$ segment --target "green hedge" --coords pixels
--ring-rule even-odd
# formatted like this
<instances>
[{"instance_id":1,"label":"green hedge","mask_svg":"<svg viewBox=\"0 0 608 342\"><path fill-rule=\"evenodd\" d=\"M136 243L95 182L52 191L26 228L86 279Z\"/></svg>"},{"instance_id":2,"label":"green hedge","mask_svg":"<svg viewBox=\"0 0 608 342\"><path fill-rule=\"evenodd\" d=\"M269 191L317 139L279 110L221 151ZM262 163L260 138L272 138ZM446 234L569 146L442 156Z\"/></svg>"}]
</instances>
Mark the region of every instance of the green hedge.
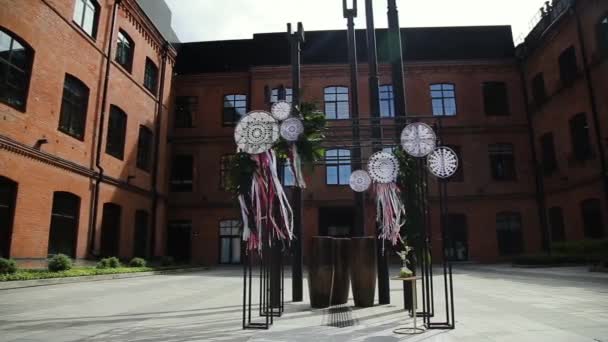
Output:
<instances>
[{"instance_id":1,"label":"green hedge","mask_svg":"<svg viewBox=\"0 0 608 342\"><path fill-rule=\"evenodd\" d=\"M44 270L35 270L29 269L27 270L21 269L12 274L4 274L0 275L0 281L31 280L39 279L58 278L83 276L102 275L107 274L130 273L150 271L154 271L156 269L149 267L132 267L110 268L100 269L92 267L78 267L68 270L55 272Z\"/></svg>"},{"instance_id":2,"label":"green hedge","mask_svg":"<svg viewBox=\"0 0 608 342\"><path fill-rule=\"evenodd\" d=\"M0 258L0 274L14 274L17 270L17 266L15 261L11 259Z\"/></svg>"},{"instance_id":3,"label":"green hedge","mask_svg":"<svg viewBox=\"0 0 608 342\"><path fill-rule=\"evenodd\" d=\"M599 260L608 258L608 240L581 240L577 241L569 241L553 243L552 246L552 250L555 254L583 256L589 259L594 259Z\"/></svg>"},{"instance_id":4,"label":"green hedge","mask_svg":"<svg viewBox=\"0 0 608 342\"><path fill-rule=\"evenodd\" d=\"M552 254L526 255L518 256L513 259L513 264L524 265L549 265L572 264L596 264L604 260L608 260L608 240L580 240L574 241L557 242L552 244Z\"/></svg>"}]
</instances>

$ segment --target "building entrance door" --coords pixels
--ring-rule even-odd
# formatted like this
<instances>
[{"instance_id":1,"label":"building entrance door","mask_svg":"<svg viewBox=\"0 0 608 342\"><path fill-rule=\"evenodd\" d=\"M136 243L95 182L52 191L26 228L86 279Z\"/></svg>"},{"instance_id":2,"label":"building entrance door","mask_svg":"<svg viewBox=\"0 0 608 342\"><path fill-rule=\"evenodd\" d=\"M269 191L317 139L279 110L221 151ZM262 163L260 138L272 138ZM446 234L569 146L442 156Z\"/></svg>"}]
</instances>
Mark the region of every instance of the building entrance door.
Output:
<instances>
[{"instance_id":1,"label":"building entrance door","mask_svg":"<svg viewBox=\"0 0 608 342\"><path fill-rule=\"evenodd\" d=\"M190 262L191 256L191 237L192 225L191 221L179 220L181 221L170 221L168 225L167 246L167 255L172 257L177 261Z\"/></svg>"},{"instance_id":2,"label":"building entrance door","mask_svg":"<svg viewBox=\"0 0 608 342\"><path fill-rule=\"evenodd\" d=\"M354 217L355 215L353 207L323 207L319 209L319 235L323 236L342 237L351 237L354 223Z\"/></svg>"},{"instance_id":3,"label":"building entrance door","mask_svg":"<svg viewBox=\"0 0 608 342\"><path fill-rule=\"evenodd\" d=\"M15 204L16 200L17 184L9 179L0 176L0 257L7 258L10 256L10 248L12 237L13 220Z\"/></svg>"},{"instance_id":4,"label":"building entrance door","mask_svg":"<svg viewBox=\"0 0 608 342\"><path fill-rule=\"evenodd\" d=\"M468 261L468 232L466 215L460 214L448 214L446 225L446 256L453 261Z\"/></svg>"}]
</instances>

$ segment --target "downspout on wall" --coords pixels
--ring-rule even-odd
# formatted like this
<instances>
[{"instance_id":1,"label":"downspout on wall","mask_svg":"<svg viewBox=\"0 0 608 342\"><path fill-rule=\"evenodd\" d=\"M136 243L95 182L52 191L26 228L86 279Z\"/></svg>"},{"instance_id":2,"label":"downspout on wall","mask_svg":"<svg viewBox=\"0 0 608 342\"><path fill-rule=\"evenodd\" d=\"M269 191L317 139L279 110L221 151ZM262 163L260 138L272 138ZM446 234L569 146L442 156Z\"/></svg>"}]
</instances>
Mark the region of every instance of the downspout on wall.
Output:
<instances>
[{"instance_id":1,"label":"downspout on wall","mask_svg":"<svg viewBox=\"0 0 608 342\"><path fill-rule=\"evenodd\" d=\"M155 121L154 144L153 159L151 179L152 198L150 231L148 257L155 257L156 237L157 212L158 202L158 186L157 181L158 177L159 157L160 134L163 111L163 103L165 83L165 78L168 48L168 42L165 42L162 49L162 55L160 83L156 106L157 108Z\"/></svg>"},{"instance_id":2,"label":"downspout on wall","mask_svg":"<svg viewBox=\"0 0 608 342\"><path fill-rule=\"evenodd\" d=\"M96 226L97 220L99 201L99 194L100 184L104 175L104 170L101 164L101 148L103 137L105 115L107 104L107 100L111 62L112 50L117 10L122 0L115 0L112 11L112 16L108 40L103 91L102 95L101 110L99 121L99 127L97 137L97 141L95 161L95 166L97 169L97 177L95 181L93 199L90 210L89 226L88 257L95 257Z\"/></svg>"},{"instance_id":3,"label":"downspout on wall","mask_svg":"<svg viewBox=\"0 0 608 342\"><path fill-rule=\"evenodd\" d=\"M535 197L537 204L540 226L542 242L542 248L551 254L551 247L552 235L547 222L546 207L546 203L543 174L539 170L539 164L535 141L535 133L532 121L532 114L529 105L529 95L524 71L525 67L523 58L518 57L518 66L521 85L524 100L524 104L528 130L528 135L531 152L532 154L535 183Z\"/></svg>"}]
</instances>

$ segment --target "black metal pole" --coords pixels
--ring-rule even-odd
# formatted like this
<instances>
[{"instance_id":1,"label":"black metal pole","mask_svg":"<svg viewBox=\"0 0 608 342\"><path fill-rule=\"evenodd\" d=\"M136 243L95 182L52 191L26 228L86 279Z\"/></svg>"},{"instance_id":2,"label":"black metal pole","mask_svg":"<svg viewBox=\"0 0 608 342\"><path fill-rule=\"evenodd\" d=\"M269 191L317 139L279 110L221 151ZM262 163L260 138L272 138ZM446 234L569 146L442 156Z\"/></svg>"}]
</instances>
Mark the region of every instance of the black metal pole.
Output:
<instances>
[{"instance_id":1,"label":"black metal pole","mask_svg":"<svg viewBox=\"0 0 608 342\"><path fill-rule=\"evenodd\" d=\"M303 274L302 270L303 262L302 248L303 208L303 200L302 189L294 186L293 197L294 231L295 239L293 243L292 270L292 302L301 302L303 299ZM298 22L297 32L292 33L291 24L287 24L287 33L290 44L291 52L292 80L292 107L294 111L300 107L300 83L301 43L304 42L304 31L302 23Z\"/></svg>"},{"instance_id":2,"label":"black metal pole","mask_svg":"<svg viewBox=\"0 0 608 342\"><path fill-rule=\"evenodd\" d=\"M347 4L347 0L343 0L343 15L347 20L347 44L348 56L350 67L350 91L352 95L351 100L351 115L353 119L352 131L354 148L352 153L353 157L352 165L354 169L361 169L361 158L359 117L359 99L358 76L358 71L356 49L356 39L354 25L354 19L357 15L357 0L353 0L352 8L348 8ZM354 196L355 202L355 215L352 236L364 236L365 232L365 211L364 194L361 192L355 192Z\"/></svg>"},{"instance_id":3,"label":"black metal pole","mask_svg":"<svg viewBox=\"0 0 608 342\"><path fill-rule=\"evenodd\" d=\"M403 70L403 62L401 36L396 0L388 0L388 10L387 14L388 20L388 41L390 57L389 56L392 69L392 81L395 106L395 116L398 117L406 116L406 109L405 90ZM406 124L404 120L402 124Z\"/></svg>"}]
</instances>

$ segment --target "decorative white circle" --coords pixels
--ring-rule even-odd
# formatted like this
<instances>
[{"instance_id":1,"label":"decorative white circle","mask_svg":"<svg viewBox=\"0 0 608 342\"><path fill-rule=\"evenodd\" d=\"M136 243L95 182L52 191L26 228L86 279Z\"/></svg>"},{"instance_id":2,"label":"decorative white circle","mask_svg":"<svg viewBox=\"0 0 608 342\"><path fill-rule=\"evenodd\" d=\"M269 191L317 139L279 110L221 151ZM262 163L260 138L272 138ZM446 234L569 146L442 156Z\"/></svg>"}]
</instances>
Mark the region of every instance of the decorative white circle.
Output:
<instances>
[{"instance_id":1,"label":"decorative white circle","mask_svg":"<svg viewBox=\"0 0 608 342\"><path fill-rule=\"evenodd\" d=\"M349 182L351 189L357 192L363 192L367 190L371 184L372 180L368 173L364 170L357 170L352 172L350 176Z\"/></svg>"},{"instance_id":2,"label":"decorative white circle","mask_svg":"<svg viewBox=\"0 0 608 342\"><path fill-rule=\"evenodd\" d=\"M234 138L238 148L244 152L251 154L258 154L269 150L279 137L279 127L277 121L268 112L262 111L253 111L242 117L235 128Z\"/></svg>"},{"instance_id":3,"label":"decorative white circle","mask_svg":"<svg viewBox=\"0 0 608 342\"><path fill-rule=\"evenodd\" d=\"M423 157L434 151L436 144L436 136L433 130L428 124L417 122L408 125L404 128L401 134L401 144L404 150L410 155L414 157Z\"/></svg>"},{"instance_id":4,"label":"decorative white circle","mask_svg":"<svg viewBox=\"0 0 608 342\"><path fill-rule=\"evenodd\" d=\"M285 140L290 141L297 141L299 137L304 131L304 127L302 122L300 119L293 117L295 118L289 118L282 122L280 126L280 134Z\"/></svg>"},{"instance_id":5,"label":"decorative white circle","mask_svg":"<svg viewBox=\"0 0 608 342\"><path fill-rule=\"evenodd\" d=\"M395 182L398 174L399 168L399 164L397 158L393 154L386 152L381 151L373 154L370 158L368 162L368 171L371 177L375 182L382 183L388 183Z\"/></svg>"},{"instance_id":6,"label":"decorative white circle","mask_svg":"<svg viewBox=\"0 0 608 342\"><path fill-rule=\"evenodd\" d=\"M440 146L427 156L428 167L431 173L436 176L440 178L447 178L453 175L457 171L458 167L458 158L456 153L451 149L447 147Z\"/></svg>"},{"instance_id":7,"label":"decorative white circle","mask_svg":"<svg viewBox=\"0 0 608 342\"><path fill-rule=\"evenodd\" d=\"M283 100L282 100L275 102L271 107L271 115L276 119L280 121L282 121L286 119L290 116L291 112L291 105L290 103Z\"/></svg>"}]
</instances>

